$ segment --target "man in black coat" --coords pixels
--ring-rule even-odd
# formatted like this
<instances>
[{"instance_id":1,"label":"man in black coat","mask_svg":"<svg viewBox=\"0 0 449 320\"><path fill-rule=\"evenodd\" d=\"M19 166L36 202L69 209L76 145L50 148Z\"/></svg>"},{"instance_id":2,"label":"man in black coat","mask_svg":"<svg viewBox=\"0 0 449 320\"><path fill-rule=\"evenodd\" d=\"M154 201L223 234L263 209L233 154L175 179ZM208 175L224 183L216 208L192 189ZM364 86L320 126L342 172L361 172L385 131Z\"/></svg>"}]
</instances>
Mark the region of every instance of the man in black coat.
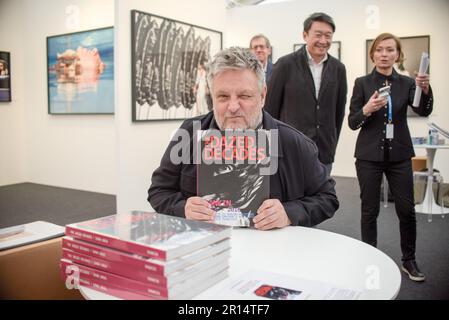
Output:
<instances>
[{"instance_id":1,"label":"man in black coat","mask_svg":"<svg viewBox=\"0 0 449 320\"><path fill-rule=\"evenodd\" d=\"M215 213L210 207L208 202L197 195L197 166L193 160L194 131L212 129L256 129L277 130L278 138L272 142L277 144L277 168L270 177L270 198L264 201L257 211L257 215L254 219L255 227L262 230L284 227L290 225L313 226L333 216L339 205L334 187L336 183L326 173L324 165L318 160L318 151L314 142L293 128L273 118L267 113L262 111L266 92L264 69L254 54L243 48L230 48L219 52L209 66L207 76L213 103L213 111L205 115L184 121L163 155L160 166L153 173L151 186L148 192L148 201L157 212L196 220L213 221Z\"/></svg>"},{"instance_id":2,"label":"man in black coat","mask_svg":"<svg viewBox=\"0 0 449 320\"><path fill-rule=\"evenodd\" d=\"M319 158L330 174L334 160L336 148L344 117L347 92L347 83L345 66L339 61L327 53L332 43L332 38L335 31L335 25L331 17L323 13L314 13L304 21L304 29L303 36L306 44L295 52L280 58L274 66L272 76L269 84L265 109L269 113L274 117L296 128L314 141L317 145L319 152Z\"/></svg>"},{"instance_id":3,"label":"man in black coat","mask_svg":"<svg viewBox=\"0 0 449 320\"><path fill-rule=\"evenodd\" d=\"M258 59L261 63L264 68L265 72L265 77L267 86L271 77L273 67L272 63L269 58L272 53L271 45L269 39L265 35L261 34L257 34L251 38L250 43L250 50L256 55Z\"/></svg>"}]
</instances>

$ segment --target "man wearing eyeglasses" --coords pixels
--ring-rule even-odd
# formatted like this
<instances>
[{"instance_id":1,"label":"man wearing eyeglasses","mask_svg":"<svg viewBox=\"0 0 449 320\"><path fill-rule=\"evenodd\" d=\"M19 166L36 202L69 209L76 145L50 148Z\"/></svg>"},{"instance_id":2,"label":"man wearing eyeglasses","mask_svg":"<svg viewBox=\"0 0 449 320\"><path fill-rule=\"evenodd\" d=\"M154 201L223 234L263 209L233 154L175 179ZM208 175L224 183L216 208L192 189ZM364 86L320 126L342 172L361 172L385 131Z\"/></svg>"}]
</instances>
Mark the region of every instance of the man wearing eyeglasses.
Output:
<instances>
[{"instance_id":1,"label":"man wearing eyeglasses","mask_svg":"<svg viewBox=\"0 0 449 320\"><path fill-rule=\"evenodd\" d=\"M268 38L262 34L257 34L251 38L250 43L250 50L255 54L257 58L261 63L264 69L265 73L265 78L267 85L271 77L273 65L269 58L272 52L271 46L270 42Z\"/></svg>"},{"instance_id":2,"label":"man wearing eyeglasses","mask_svg":"<svg viewBox=\"0 0 449 320\"><path fill-rule=\"evenodd\" d=\"M328 54L335 28L334 20L325 13L314 13L304 21L303 38L306 44L295 52L282 57L276 62L268 88L267 98L264 109L274 117L296 128L315 142L319 151L319 159L326 167L327 173L330 174L334 160L336 148L344 117L347 92L346 68L340 61Z\"/></svg>"}]
</instances>

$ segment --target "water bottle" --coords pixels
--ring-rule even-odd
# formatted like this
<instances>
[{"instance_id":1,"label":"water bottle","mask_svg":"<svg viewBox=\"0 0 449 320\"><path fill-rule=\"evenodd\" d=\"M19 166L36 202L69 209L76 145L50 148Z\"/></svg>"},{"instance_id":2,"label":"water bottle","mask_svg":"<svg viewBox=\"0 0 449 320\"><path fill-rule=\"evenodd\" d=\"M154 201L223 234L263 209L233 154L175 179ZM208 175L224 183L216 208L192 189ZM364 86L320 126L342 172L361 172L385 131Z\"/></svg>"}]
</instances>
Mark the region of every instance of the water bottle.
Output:
<instances>
[{"instance_id":1,"label":"water bottle","mask_svg":"<svg viewBox=\"0 0 449 320\"><path fill-rule=\"evenodd\" d=\"M434 145L438 145L439 141L439 134L437 130L436 129L432 129L432 142Z\"/></svg>"},{"instance_id":2,"label":"water bottle","mask_svg":"<svg viewBox=\"0 0 449 320\"><path fill-rule=\"evenodd\" d=\"M438 131L436 129L432 128L429 129L428 144L431 145L437 145L438 143L439 138Z\"/></svg>"}]
</instances>

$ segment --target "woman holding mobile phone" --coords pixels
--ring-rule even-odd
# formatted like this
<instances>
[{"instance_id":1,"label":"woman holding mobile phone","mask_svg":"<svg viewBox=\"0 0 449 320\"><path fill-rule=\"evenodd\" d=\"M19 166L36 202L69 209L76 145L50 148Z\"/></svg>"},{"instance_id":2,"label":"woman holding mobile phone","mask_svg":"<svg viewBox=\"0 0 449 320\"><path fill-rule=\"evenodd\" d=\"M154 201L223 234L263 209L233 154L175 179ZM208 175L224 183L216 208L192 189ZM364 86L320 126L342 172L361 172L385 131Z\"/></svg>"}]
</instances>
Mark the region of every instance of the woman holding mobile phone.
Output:
<instances>
[{"instance_id":1,"label":"woman holding mobile phone","mask_svg":"<svg viewBox=\"0 0 449 320\"><path fill-rule=\"evenodd\" d=\"M416 232L416 221L414 205L413 178L411 158L415 155L407 122L407 108L412 105L416 86L421 87L423 92L419 106L413 109L419 116L427 116L432 112L433 104L433 97L427 74L420 74L415 79L399 74L393 67L395 63L401 63L404 59L400 40L395 36L389 33L382 33L374 41L370 50L370 57L375 67L370 74L356 79L350 104L349 127L354 130L360 129L355 150L357 177L360 185L361 209L361 229L362 241L377 246L377 219L380 207L380 187L383 174L387 177L388 183L395 200L395 207L399 220L402 257L402 269L413 281L424 281L425 277L418 267L415 258ZM388 95L379 96L379 90L386 86L390 87Z\"/></svg>"}]
</instances>

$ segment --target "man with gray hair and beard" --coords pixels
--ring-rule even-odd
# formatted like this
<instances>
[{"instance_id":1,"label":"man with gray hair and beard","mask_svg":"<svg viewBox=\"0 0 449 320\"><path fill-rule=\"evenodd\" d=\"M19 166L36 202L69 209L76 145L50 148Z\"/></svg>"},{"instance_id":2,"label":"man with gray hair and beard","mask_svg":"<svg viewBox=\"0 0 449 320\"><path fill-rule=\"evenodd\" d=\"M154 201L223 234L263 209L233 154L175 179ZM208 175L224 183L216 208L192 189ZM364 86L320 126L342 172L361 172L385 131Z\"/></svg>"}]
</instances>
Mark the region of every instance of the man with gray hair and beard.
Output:
<instances>
[{"instance_id":1,"label":"man with gray hair and beard","mask_svg":"<svg viewBox=\"0 0 449 320\"><path fill-rule=\"evenodd\" d=\"M277 170L270 175L270 198L264 201L257 211L254 221L255 229L266 230L288 226L313 226L333 216L339 205L334 187L336 182L327 175L324 166L318 159L318 151L314 142L295 129L273 118L262 109L265 101L266 89L264 69L254 54L245 48L233 47L219 52L208 66L207 77L214 109L206 115L186 120L179 129L188 133L190 146L181 148L182 152L189 152L188 160L184 157L182 161L173 161L170 157L174 148L181 142L181 136L176 134L164 153L159 167L153 172L151 185L148 191L148 201L157 212L191 219L213 222L215 214L207 201L197 196L197 166L193 160L194 131L195 121L201 125L196 130L258 129L277 130L277 153Z\"/></svg>"}]
</instances>

